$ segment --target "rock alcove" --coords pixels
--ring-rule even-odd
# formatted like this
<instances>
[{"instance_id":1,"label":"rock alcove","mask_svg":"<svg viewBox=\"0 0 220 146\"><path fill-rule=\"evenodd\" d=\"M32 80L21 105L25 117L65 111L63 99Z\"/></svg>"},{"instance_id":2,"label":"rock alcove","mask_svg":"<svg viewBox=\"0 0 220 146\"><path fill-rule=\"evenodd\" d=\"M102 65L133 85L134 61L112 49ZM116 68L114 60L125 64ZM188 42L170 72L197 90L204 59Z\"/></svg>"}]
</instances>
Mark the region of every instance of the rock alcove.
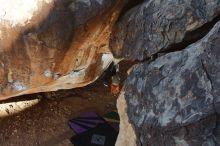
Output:
<instances>
[{"instance_id":1,"label":"rock alcove","mask_svg":"<svg viewBox=\"0 0 220 146\"><path fill-rule=\"evenodd\" d=\"M27 100L30 94L42 92L51 92L36 94L40 98L52 96L53 91L83 87L92 83L93 86L69 91L58 91L56 97L66 93L81 97L82 93L91 94L98 89L99 83L94 83L108 67L112 61L119 62L123 60L131 61L134 65L128 70L128 75L122 74L126 79L118 99L117 106L121 119L119 136L116 145L121 146L210 146L220 145L220 127L219 123L220 105L220 62L219 58L220 48L220 0L178 0L174 1L164 0L83 0L28 0L12 1L0 0L0 98L5 106L6 99L18 101L22 99L21 95L25 95ZM80 112L82 102L77 106L76 101L72 102L65 98L66 105L60 105L60 97L46 107L56 105L65 111L71 106L76 106L75 113ZM107 103L112 103L113 108L115 104L115 99L109 97L103 100ZM17 133L16 129L7 128L7 121L4 129L9 129L10 133ZM31 111L41 116L36 107L28 113L31 117ZM36 135L28 139L37 145ZM130 63L124 63L122 67L129 67ZM4 133L2 140L6 137L11 138ZM3 119L1 125L9 119ZM24 118L17 117L18 122ZM58 114L66 115L58 110ZM50 136L44 138L50 140Z\"/></svg>"}]
</instances>

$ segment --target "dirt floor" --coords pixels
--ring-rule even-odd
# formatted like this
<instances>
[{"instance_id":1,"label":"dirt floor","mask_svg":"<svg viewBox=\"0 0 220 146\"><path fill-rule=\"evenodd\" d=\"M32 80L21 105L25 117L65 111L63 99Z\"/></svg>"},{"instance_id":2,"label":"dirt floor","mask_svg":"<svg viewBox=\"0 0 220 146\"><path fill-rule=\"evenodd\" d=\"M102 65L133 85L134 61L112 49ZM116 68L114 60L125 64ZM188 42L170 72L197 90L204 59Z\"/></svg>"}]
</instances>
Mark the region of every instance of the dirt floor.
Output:
<instances>
[{"instance_id":1,"label":"dirt floor","mask_svg":"<svg viewBox=\"0 0 220 146\"><path fill-rule=\"evenodd\" d=\"M78 116L83 113L87 111L94 111L101 115L113 110L116 110L116 102L117 96L110 95L109 88L102 85L102 80L99 80L94 83L86 87L76 89L68 90L64 90L56 92L43 93L23 96L0 102L0 107L6 103L10 105L1 110L5 110L7 117L0 117L0 146L72 146L69 140L74 134L72 130L68 127L68 121L73 118ZM35 105L21 112L15 114L11 114L11 109L17 111L12 108L18 108L20 109L25 106L18 105L18 102L32 100L36 100L40 102ZM122 66L126 66L122 71L121 76L125 77L126 72L129 67L129 65L122 64ZM16 106L11 105L10 103L15 103ZM24 103L27 105L30 103Z\"/></svg>"},{"instance_id":2,"label":"dirt floor","mask_svg":"<svg viewBox=\"0 0 220 146\"><path fill-rule=\"evenodd\" d=\"M103 86L100 82L92 84L86 87L77 89L46 93L32 95L21 97L6 102L17 102L13 100L24 100L37 98L40 99L40 102L34 106L29 108L24 111L14 115L9 116L0 119L0 145L3 146L39 146L64 146L73 145L69 142L69 138L75 134L72 131L68 126L68 120L78 116L82 113L88 111L94 111L101 115L105 113L116 109L115 105L117 97L110 95L109 89Z\"/></svg>"}]
</instances>

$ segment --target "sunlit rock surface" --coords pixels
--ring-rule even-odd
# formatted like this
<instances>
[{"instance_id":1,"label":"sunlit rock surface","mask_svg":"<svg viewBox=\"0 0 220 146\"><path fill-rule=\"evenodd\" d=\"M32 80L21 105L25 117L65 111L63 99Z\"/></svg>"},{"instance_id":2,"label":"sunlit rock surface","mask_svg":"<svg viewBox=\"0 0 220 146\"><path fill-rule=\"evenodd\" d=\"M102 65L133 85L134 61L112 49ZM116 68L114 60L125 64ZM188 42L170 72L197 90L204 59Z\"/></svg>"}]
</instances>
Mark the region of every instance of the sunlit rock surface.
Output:
<instances>
[{"instance_id":1,"label":"sunlit rock surface","mask_svg":"<svg viewBox=\"0 0 220 146\"><path fill-rule=\"evenodd\" d=\"M189 46L182 51L170 53L158 58L150 63L146 62L139 64L134 67L125 83L123 91L118 101L127 100L122 107L127 107L126 113L120 113L128 116L126 124L131 126L135 129L134 133L137 137L136 144L146 146L215 146L220 144L219 134L220 135L219 123L220 109L220 58L220 48L219 44L220 40L220 20L209 33L201 40ZM122 137L123 132L121 132L118 137ZM123 138L118 140L123 141ZM131 143L134 141L131 138Z\"/></svg>"},{"instance_id":2,"label":"sunlit rock surface","mask_svg":"<svg viewBox=\"0 0 220 146\"><path fill-rule=\"evenodd\" d=\"M113 30L110 46L113 53L115 57L128 59L133 60L143 60L159 52L169 49L170 45L181 43L184 39L187 41L191 41L200 35L207 28L204 28L198 32L187 35L215 18L220 12L220 0L143 0L143 2L136 6L131 9L120 18ZM177 46L178 47L174 49L179 49L181 46Z\"/></svg>"},{"instance_id":3,"label":"sunlit rock surface","mask_svg":"<svg viewBox=\"0 0 220 146\"><path fill-rule=\"evenodd\" d=\"M95 80L109 64L113 58L108 47L110 34L112 26L116 20L125 1L109 0L0 0L0 99L4 99L13 96L38 92L58 90L84 86Z\"/></svg>"},{"instance_id":4,"label":"sunlit rock surface","mask_svg":"<svg viewBox=\"0 0 220 146\"><path fill-rule=\"evenodd\" d=\"M124 97L124 92L122 92L119 97L117 101L117 108L120 115L120 129L116 144L116 146L133 146L137 145L137 137L138 137L135 132L134 128L130 122L129 123L129 119L127 109L128 109L125 98Z\"/></svg>"}]
</instances>

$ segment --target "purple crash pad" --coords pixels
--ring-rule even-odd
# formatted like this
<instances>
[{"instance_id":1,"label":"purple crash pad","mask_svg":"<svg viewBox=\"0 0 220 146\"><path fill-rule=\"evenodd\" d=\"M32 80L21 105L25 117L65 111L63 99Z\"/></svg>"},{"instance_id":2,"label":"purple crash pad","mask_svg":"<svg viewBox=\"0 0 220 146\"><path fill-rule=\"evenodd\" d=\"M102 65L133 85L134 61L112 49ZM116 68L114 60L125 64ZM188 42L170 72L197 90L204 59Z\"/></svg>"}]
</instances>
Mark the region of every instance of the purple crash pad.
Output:
<instances>
[{"instance_id":1,"label":"purple crash pad","mask_svg":"<svg viewBox=\"0 0 220 146\"><path fill-rule=\"evenodd\" d=\"M87 131L88 130L92 128L95 128L98 124L105 123L104 119L99 116L94 112L87 112L83 114L80 116L81 117L75 118L69 121L69 124L70 128L74 130L74 131L77 135Z\"/></svg>"}]
</instances>

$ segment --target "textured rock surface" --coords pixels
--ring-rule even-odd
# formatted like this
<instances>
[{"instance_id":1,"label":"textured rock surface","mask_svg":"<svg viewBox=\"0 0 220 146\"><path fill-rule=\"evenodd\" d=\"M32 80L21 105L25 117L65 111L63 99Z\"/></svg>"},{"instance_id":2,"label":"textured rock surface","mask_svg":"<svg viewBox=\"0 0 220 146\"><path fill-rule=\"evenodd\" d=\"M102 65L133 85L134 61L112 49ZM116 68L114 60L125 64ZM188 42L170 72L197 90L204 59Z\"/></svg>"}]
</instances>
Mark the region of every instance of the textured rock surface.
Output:
<instances>
[{"instance_id":1,"label":"textured rock surface","mask_svg":"<svg viewBox=\"0 0 220 146\"><path fill-rule=\"evenodd\" d=\"M0 0L0 86L0 99L4 99L13 96L30 93L72 88L83 86L95 80L112 60L113 58L108 48L109 38L112 26L116 20L125 1L107 0L18 0L9 1L5 0Z\"/></svg>"},{"instance_id":2,"label":"textured rock surface","mask_svg":"<svg viewBox=\"0 0 220 146\"><path fill-rule=\"evenodd\" d=\"M170 45L176 44L182 42L187 33L191 32L200 27L211 20L215 17L220 13L220 0L145 0L143 3L133 8L122 17L114 28L110 45L111 45L111 49L116 57L129 59L136 60L136 59L141 60L145 59L158 52L163 51L170 47ZM194 37L188 34L187 38L188 42Z\"/></svg>"},{"instance_id":3,"label":"textured rock surface","mask_svg":"<svg viewBox=\"0 0 220 146\"><path fill-rule=\"evenodd\" d=\"M218 136L220 135L219 125L220 105L220 58L220 48L219 44L220 40L220 20L211 31L201 40L191 45L182 51L170 53L163 56L150 63L145 62L134 67L125 83L123 91L120 98L125 98L126 102L128 119L127 124L130 123L134 126L135 132L134 132L137 136L137 146L139 142L143 146L191 146L212 146L219 145L220 143Z\"/></svg>"}]
</instances>

